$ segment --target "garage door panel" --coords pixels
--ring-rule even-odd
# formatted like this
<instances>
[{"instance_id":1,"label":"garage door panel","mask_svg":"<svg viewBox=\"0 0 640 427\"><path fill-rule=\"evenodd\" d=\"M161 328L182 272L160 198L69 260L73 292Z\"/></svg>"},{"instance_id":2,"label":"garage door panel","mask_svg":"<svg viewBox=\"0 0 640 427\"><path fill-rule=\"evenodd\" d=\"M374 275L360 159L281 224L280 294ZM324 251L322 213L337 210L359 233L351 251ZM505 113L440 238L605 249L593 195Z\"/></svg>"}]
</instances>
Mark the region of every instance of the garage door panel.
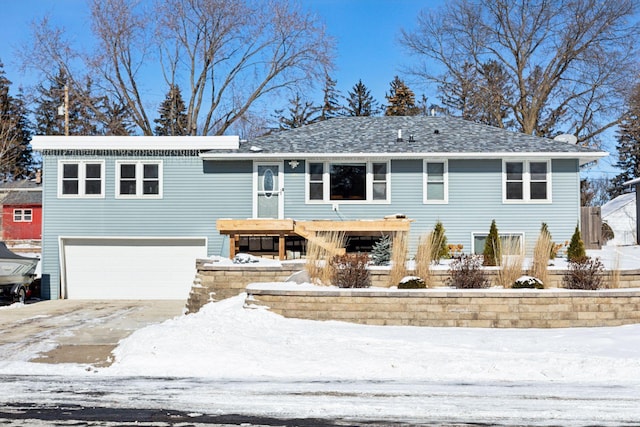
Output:
<instances>
[{"instance_id":1,"label":"garage door panel","mask_svg":"<svg viewBox=\"0 0 640 427\"><path fill-rule=\"evenodd\" d=\"M66 297L72 299L187 299L196 272L195 267L195 259L206 257L206 239L74 239L67 240L64 244L64 252L66 275Z\"/></svg>"}]
</instances>

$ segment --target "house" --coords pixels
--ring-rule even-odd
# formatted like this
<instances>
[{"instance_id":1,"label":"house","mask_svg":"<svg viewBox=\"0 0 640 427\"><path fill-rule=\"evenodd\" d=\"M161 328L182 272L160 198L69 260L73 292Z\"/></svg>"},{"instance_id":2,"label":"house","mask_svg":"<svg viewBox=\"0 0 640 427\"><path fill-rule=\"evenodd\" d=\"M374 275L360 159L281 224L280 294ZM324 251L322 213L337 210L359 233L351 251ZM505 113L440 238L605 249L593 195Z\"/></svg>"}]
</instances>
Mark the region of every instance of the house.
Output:
<instances>
[{"instance_id":1,"label":"house","mask_svg":"<svg viewBox=\"0 0 640 427\"><path fill-rule=\"evenodd\" d=\"M636 192L631 192L620 195L604 204L601 209L602 221L608 225L613 232L614 237L607 241L607 245L632 245L636 244Z\"/></svg>"},{"instance_id":2,"label":"house","mask_svg":"<svg viewBox=\"0 0 640 427\"><path fill-rule=\"evenodd\" d=\"M429 232L438 220L443 222L449 243L462 244L465 252L481 252L491 221L495 219L502 237L513 239L530 252L544 221L555 239L570 239L580 215L579 196L580 166L609 154L568 143L511 132L450 117L351 117L337 118L243 142L236 137L83 137L35 136L32 147L42 153L44 174L43 294L49 298L186 298L192 281L195 257L229 254L230 239L215 228L218 218L289 218L297 221L330 220L373 220L397 213L411 219L411 251L420 236ZM259 252L274 250L276 236L246 237L238 243L242 249ZM372 246L372 235L349 237L353 251ZM292 254L305 243L292 238Z\"/></svg>"},{"instance_id":3,"label":"house","mask_svg":"<svg viewBox=\"0 0 640 427\"><path fill-rule=\"evenodd\" d=\"M3 241L40 241L42 230L42 188L39 174L35 180L26 180L12 181L0 183L0 204L2 208L2 216L0 224L1 234Z\"/></svg>"}]
</instances>

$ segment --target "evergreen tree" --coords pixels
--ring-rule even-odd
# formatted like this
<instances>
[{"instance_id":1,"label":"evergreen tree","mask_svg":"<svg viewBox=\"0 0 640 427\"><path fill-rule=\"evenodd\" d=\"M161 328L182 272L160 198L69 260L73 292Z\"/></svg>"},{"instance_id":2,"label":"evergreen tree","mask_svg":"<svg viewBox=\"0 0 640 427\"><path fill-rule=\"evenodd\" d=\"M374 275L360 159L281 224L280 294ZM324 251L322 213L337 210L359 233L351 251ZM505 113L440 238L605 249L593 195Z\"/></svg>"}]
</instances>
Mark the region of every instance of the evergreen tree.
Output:
<instances>
[{"instance_id":1,"label":"evergreen tree","mask_svg":"<svg viewBox=\"0 0 640 427\"><path fill-rule=\"evenodd\" d=\"M386 97L388 104L385 111L385 116L412 116L420 114L420 108L416 105L415 94L397 75L390 84L390 92Z\"/></svg>"},{"instance_id":2,"label":"evergreen tree","mask_svg":"<svg viewBox=\"0 0 640 427\"><path fill-rule=\"evenodd\" d=\"M447 238L445 234L445 230L441 221L437 221L434 227L433 234L433 240L435 244L434 249L434 256L432 257L435 261L443 258L448 258L450 254L449 248L447 242Z\"/></svg>"},{"instance_id":3,"label":"evergreen tree","mask_svg":"<svg viewBox=\"0 0 640 427\"><path fill-rule=\"evenodd\" d=\"M483 264L487 266L496 266L500 264L501 258L501 243L498 232L497 225L494 219L491 224L489 233L485 242L483 254Z\"/></svg>"},{"instance_id":4,"label":"evergreen tree","mask_svg":"<svg viewBox=\"0 0 640 427\"><path fill-rule=\"evenodd\" d=\"M323 105L321 109L321 113L319 119L321 121L326 120L330 118L339 116L342 109L341 105L339 104L338 99L340 97L339 93L335 88L337 81L330 78L330 77L327 73L325 76L325 86L323 90Z\"/></svg>"},{"instance_id":5,"label":"evergreen tree","mask_svg":"<svg viewBox=\"0 0 640 427\"><path fill-rule=\"evenodd\" d=\"M33 159L30 145L31 133L28 114L22 93L17 97L11 96L9 92L11 83L6 76L2 62L0 62L0 178L7 180L25 179L31 176L33 171Z\"/></svg>"},{"instance_id":6,"label":"evergreen tree","mask_svg":"<svg viewBox=\"0 0 640 427\"><path fill-rule=\"evenodd\" d=\"M357 84L355 84L352 90L348 92L347 106L345 109L347 116L371 116L379 114L379 106L377 102L372 96L368 88L359 80Z\"/></svg>"},{"instance_id":7,"label":"evergreen tree","mask_svg":"<svg viewBox=\"0 0 640 427\"><path fill-rule=\"evenodd\" d=\"M617 150L619 159L616 166L623 171L612 179L609 189L609 195L613 198L623 193L633 191L629 186L623 186L624 182L640 177L640 84L633 89L628 101L628 110L619 126L617 133Z\"/></svg>"},{"instance_id":8,"label":"evergreen tree","mask_svg":"<svg viewBox=\"0 0 640 427\"><path fill-rule=\"evenodd\" d=\"M58 74L48 81L48 87L42 84L38 86L34 115L36 123L36 133L44 135L65 135L65 108L68 108L68 127L69 135L95 135L100 133L101 119L102 114L98 109L100 101L92 95L92 83L90 79L86 80L84 87L72 83L63 70L59 70ZM65 105L65 90L68 91L68 105Z\"/></svg>"},{"instance_id":9,"label":"evergreen tree","mask_svg":"<svg viewBox=\"0 0 640 427\"><path fill-rule=\"evenodd\" d=\"M392 243L391 239L389 235L384 235L373 245L371 255L373 265L378 266L382 266L389 265L391 259Z\"/></svg>"},{"instance_id":10,"label":"evergreen tree","mask_svg":"<svg viewBox=\"0 0 640 427\"><path fill-rule=\"evenodd\" d=\"M567 250L567 257L569 261L578 262L582 260L586 257L586 252L585 248L584 243L581 237L581 233L578 224L576 227L571 239L569 246Z\"/></svg>"},{"instance_id":11,"label":"evergreen tree","mask_svg":"<svg viewBox=\"0 0 640 427\"><path fill-rule=\"evenodd\" d=\"M179 86L171 84L168 92L158 111L160 117L154 120L156 124L154 131L156 135L163 136L182 136L191 134L188 128L188 120L185 106Z\"/></svg>"},{"instance_id":12,"label":"evergreen tree","mask_svg":"<svg viewBox=\"0 0 640 427\"><path fill-rule=\"evenodd\" d=\"M300 127L318 121L318 108L313 106L311 102L301 100L300 94L296 94L295 97L289 100L288 116L282 115L285 109L276 110L276 114L278 115L279 129L282 130L288 130Z\"/></svg>"}]
</instances>

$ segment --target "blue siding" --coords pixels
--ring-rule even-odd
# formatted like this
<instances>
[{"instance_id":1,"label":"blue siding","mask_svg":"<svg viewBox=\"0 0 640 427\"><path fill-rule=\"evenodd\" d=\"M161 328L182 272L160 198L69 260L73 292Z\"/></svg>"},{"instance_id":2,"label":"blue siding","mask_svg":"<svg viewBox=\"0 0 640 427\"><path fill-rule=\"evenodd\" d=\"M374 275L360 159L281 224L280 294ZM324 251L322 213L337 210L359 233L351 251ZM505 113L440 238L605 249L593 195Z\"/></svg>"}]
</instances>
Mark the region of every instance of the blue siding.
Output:
<instances>
[{"instance_id":1,"label":"blue siding","mask_svg":"<svg viewBox=\"0 0 640 427\"><path fill-rule=\"evenodd\" d=\"M217 232L215 227L217 218L251 218L253 211L253 161L212 161L193 156L163 156L163 198L158 200L148 199L123 200L115 198L115 163L123 157L105 156L99 158L105 160L105 199L58 199L57 194L57 163L60 157L46 155L44 159L45 178L43 188L43 297L58 299L60 281L58 243L59 236L148 236L160 237L181 236L204 236L209 239L208 255L227 255L228 239ZM552 160L552 204L506 204L502 202L502 159L481 160L465 159L448 160L449 199L447 204L423 204L423 160L395 160L391 162L390 203L339 204L339 212L332 211L332 203L305 203L305 162L296 158L299 164L295 169L284 160L284 217L301 220L322 219L377 219L389 214L402 213L413 219L410 251L413 256L418 237L429 232L438 220L443 222L449 243L463 244L466 252L470 252L473 232L487 233L491 222L495 218L500 232L523 232L528 250L533 247L542 222L546 222L555 240L559 242L569 239L579 219L579 168L577 160ZM160 157L130 158L152 160Z\"/></svg>"}]
</instances>

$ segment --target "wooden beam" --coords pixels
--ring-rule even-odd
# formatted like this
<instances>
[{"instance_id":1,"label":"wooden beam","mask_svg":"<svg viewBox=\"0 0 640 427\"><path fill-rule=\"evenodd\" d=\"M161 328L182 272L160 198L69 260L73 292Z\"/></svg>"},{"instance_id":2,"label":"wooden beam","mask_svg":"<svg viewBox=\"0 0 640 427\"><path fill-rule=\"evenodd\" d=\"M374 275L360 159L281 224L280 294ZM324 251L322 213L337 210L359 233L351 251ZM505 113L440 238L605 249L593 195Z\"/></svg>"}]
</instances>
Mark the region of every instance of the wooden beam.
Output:
<instances>
[{"instance_id":1,"label":"wooden beam","mask_svg":"<svg viewBox=\"0 0 640 427\"><path fill-rule=\"evenodd\" d=\"M230 234L234 232L242 231L243 233L250 232L262 232L269 231L277 233L283 231L293 232L294 226L294 221L290 219L277 220L273 219L246 219L242 220L232 219L217 219L216 224L217 230L224 234Z\"/></svg>"}]
</instances>

